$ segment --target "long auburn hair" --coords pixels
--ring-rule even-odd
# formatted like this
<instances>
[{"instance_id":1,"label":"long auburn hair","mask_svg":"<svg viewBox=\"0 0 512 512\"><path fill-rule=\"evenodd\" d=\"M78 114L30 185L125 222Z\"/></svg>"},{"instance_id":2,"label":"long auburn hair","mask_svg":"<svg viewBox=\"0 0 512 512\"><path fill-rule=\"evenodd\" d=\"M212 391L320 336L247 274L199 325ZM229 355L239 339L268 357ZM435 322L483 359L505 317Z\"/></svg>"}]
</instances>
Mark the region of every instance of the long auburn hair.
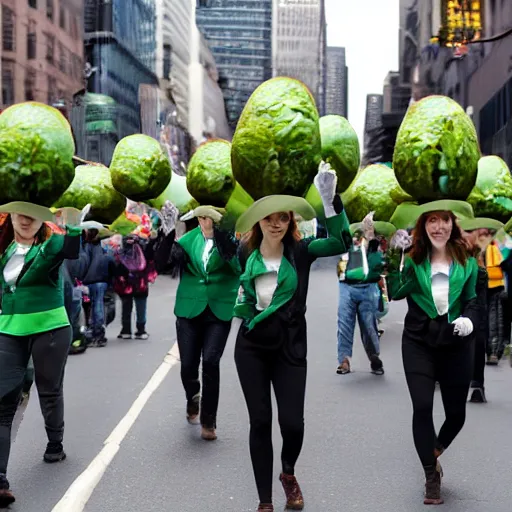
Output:
<instances>
[{"instance_id":1,"label":"long auburn hair","mask_svg":"<svg viewBox=\"0 0 512 512\"><path fill-rule=\"evenodd\" d=\"M259 222L254 225L253 229L242 236L242 240L250 255L254 250L258 249L262 242L263 238L263 234ZM297 222L294 217L293 212L289 212L290 218L288 229L283 239L283 243L286 245L293 245L301 240L302 236L298 228Z\"/></svg>"},{"instance_id":2,"label":"long auburn hair","mask_svg":"<svg viewBox=\"0 0 512 512\"><path fill-rule=\"evenodd\" d=\"M452 231L446 247L447 252L452 260L464 266L469 256L468 246L462 235L461 230L457 224L455 215L451 212L436 212L435 214L440 216L443 221L452 220ZM421 264L428 258L432 250L432 246L426 230L426 223L428 219L434 212L423 213L418 220L413 232L413 241L412 248L410 252L410 256L416 264Z\"/></svg>"},{"instance_id":3,"label":"long auburn hair","mask_svg":"<svg viewBox=\"0 0 512 512\"><path fill-rule=\"evenodd\" d=\"M0 221L0 256L3 255L14 239L14 230L10 214L8 215L3 222ZM35 236L34 244L39 245L43 243L51 237L52 231L44 222L41 227Z\"/></svg>"}]
</instances>

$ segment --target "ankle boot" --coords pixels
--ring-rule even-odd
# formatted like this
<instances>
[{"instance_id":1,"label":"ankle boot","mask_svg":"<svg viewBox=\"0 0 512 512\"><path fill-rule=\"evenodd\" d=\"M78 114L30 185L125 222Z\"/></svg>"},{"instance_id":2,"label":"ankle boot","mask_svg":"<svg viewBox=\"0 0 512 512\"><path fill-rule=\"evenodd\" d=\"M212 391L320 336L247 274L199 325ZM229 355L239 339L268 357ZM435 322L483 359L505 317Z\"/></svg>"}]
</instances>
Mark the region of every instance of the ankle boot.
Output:
<instances>
[{"instance_id":1,"label":"ankle boot","mask_svg":"<svg viewBox=\"0 0 512 512\"><path fill-rule=\"evenodd\" d=\"M425 475L426 476L424 504L429 505L440 505L444 503L441 497L441 473L440 468L436 463L436 465L424 467Z\"/></svg>"}]
</instances>

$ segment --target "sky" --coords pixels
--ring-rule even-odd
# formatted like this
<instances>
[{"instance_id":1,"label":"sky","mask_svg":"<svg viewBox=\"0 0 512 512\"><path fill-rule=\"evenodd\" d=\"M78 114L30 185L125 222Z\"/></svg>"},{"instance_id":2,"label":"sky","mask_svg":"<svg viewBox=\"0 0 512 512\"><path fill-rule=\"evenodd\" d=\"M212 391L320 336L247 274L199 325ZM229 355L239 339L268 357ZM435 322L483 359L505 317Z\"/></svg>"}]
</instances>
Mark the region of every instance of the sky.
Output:
<instances>
[{"instance_id":1,"label":"sky","mask_svg":"<svg viewBox=\"0 0 512 512\"><path fill-rule=\"evenodd\" d=\"M349 69L349 108L348 117L350 122L359 136L361 147L363 142L364 124L366 105L366 95L373 93L382 94L383 82L389 70L398 71L399 11L399 0L325 0L326 6L327 30L327 42L329 46L341 46L346 48L347 62Z\"/></svg>"}]
</instances>

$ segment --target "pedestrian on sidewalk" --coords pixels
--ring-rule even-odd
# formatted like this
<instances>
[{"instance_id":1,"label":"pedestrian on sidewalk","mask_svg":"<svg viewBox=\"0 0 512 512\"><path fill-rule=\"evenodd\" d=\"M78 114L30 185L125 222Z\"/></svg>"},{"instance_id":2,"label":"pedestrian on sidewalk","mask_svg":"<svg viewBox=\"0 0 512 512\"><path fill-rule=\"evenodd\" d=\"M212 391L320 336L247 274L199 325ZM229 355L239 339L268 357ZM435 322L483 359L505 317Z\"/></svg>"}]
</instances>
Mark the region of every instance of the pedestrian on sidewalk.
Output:
<instances>
[{"instance_id":1,"label":"pedestrian on sidewalk","mask_svg":"<svg viewBox=\"0 0 512 512\"><path fill-rule=\"evenodd\" d=\"M459 225L463 231L463 235L468 245L469 251L478 263L478 277L476 289L477 293L477 301L479 308L477 325L475 325L474 362L471 386L472 391L470 399L471 403L486 403L484 375L486 360L486 352L488 344L489 325L487 297L489 280L484 256L490 240L488 234L495 236L498 230L502 228L503 224L493 219L484 218L460 219Z\"/></svg>"},{"instance_id":2,"label":"pedestrian on sidewalk","mask_svg":"<svg viewBox=\"0 0 512 512\"><path fill-rule=\"evenodd\" d=\"M373 214L369 214L362 223L351 226L351 230L353 234L353 244L349 251L342 255L337 267L339 284L338 315L338 362L337 373L343 375L351 372L351 360L353 349L355 326L357 319L361 333L361 338L368 358L370 362L371 372L376 375L384 375L384 368L380 356L378 317L379 302L381 293L379 283L384 271L384 257L379 248L380 241L376 234L380 236L391 236L396 230L393 225L383 222L373 223Z\"/></svg>"},{"instance_id":3,"label":"pedestrian on sidewalk","mask_svg":"<svg viewBox=\"0 0 512 512\"><path fill-rule=\"evenodd\" d=\"M424 503L438 505L444 502L441 497L441 483L442 471L437 458L449 447L464 425L468 392L473 372L473 339L471 335L478 321L478 308L476 290L478 275L477 261L469 255L454 213L472 215L472 208L466 203L455 201L437 201L418 208L419 218L415 227L412 249L405 259L403 268L399 262L401 255L393 262L394 255L388 259L388 287L392 301L407 298L408 310L405 320L402 342L403 364L413 407L413 434L415 446L426 475L426 490ZM446 418L438 434L435 430L433 419L433 406L436 381L439 382Z\"/></svg>"},{"instance_id":4,"label":"pedestrian on sidewalk","mask_svg":"<svg viewBox=\"0 0 512 512\"><path fill-rule=\"evenodd\" d=\"M201 437L205 440L216 440L217 416L220 387L220 363L230 331L236 297L239 285L239 270L238 261L234 258L227 262L222 259L217 249L214 237L214 222L222 219L222 214L215 208L208 206L201 206L181 218L182 222L196 217L200 225L177 240L172 249L171 265L174 277L180 276L175 305L177 340L180 352L181 368L181 377L187 401L186 412L187 419L190 424L202 424ZM202 359L202 387L199 378L199 367Z\"/></svg>"},{"instance_id":5,"label":"pedestrian on sidewalk","mask_svg":"<svg viewBox=\"0 0 512 512\"><path fill-rule=\"evenodd\" d=\"M35 379L48 439L44 460L49 463L63 461L66 456L63 448L64 420L63 382L65 366L71 341L71 328L64 304L63 284L60 267L65 259L78 258L82 228L67 228L65 235L53 234L44 221L53 221L53 215L49 209L27 203L16 202L0 207L0 212L9 214L0 231L0 285L2 289L2 310L0 314L0 423L0 507L6 507L15 501L6 476L11 444L11 427L22 394L29 358L33 358Z\"/></svg>"},{"instance_id":6,"label":"pedestrian on sidewalk","mask_svg":"<svg viewBox=\"0 0 512 512\"><path fill-rule=\"evenodd\" d=\"M272 498L273 466L271 385L276 396L279 422L283 443L281 455L282 471L280 477L286 497L286 508L296 510L304 509L304 499L295 475L295 466L303 445L304 429L304 407L307 366L307 331L305 313L309 277L311 265L316 258L339 255L347 250L351 243L348 221L340 198L336 194L336 174L330 170L321 170L315 178L315 184L323 201L329 238L302 240L293 214L298 212L305 221L315 217L315 212L304 199L290 196L267 196L255 202L237 221L236 231L245 234L237 253L242 273L241 284L234 315L243 320L236 340L235 361L250 418L250 452L260 502L258 511L273 511ZM218 243L219 251L228 262L236 252L234 244Z\"/></svg>"}]
</instances>

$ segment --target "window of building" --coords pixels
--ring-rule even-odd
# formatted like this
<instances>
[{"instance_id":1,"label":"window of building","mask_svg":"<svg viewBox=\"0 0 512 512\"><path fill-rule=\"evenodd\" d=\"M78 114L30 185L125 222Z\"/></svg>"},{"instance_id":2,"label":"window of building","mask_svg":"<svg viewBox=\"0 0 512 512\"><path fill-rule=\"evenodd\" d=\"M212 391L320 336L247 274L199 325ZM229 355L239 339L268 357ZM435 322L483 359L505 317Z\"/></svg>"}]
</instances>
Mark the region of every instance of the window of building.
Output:
<instances>
[{"instance_id":1,"label":"window of building","mask_svg":"<svg viewBox=\"0 0 512 512\"><path fill-rule=\"evenodd\" d=\"M5 51L15 51L15 15L13 11L6 6L2 6L2 27L3 49Z\"/></svg>"},{"instance_id":2,"label":"window of building","mask_svg":"<svg viewBox=\"0 0 512 512\"><path fill-rule=\"evenodd\" d=\"M79 31L78 26L79 28L80 20L75 16L74 15L71 19L70 33L73 39L77 39L79 36Z\"/></svg>"},{"instance_id":3,"label":"window of building","mask_svg":"<svg viewBox=\"0 0 512 512\"><path fill-rule=\"evenodd\" d=\"M163 77L168 79L171 73L172 61L172 48L170 44L164 44L163 51Z\"/></svg>"},{"instance_id":4,"label":"window of building","mask_svg":"<svg viewBox=\"0 0 512 512\"><path fill-rule=\"evenodd\" d=\"M46 59L49 63L54 64L55 42L55 37L51 35L47 34L46 35Z\"/></svg>"},{"instance_id":5,"label":"window of building","mask_svg":"<svg viewBox=\"0 0 512 512\"><path fill-rule=\"evenodd\" d=\"M14 91L14 64L13 62L2 59L2 102L4 106L11 105L15 102Z\"/></svg>"},{"instance_id":6,"label":"window of building","mask_svg":"<svg viewBox=\"0 0 512 512\"><path fill-rule=\"evenodd\" d=\"M59 42L59 69L64 73L66 73L67 69L67 60L68 62L67 54L67 50L63 45L63 44Z\"/></svg>"},{"instance_id":7,"label":"window of building","mask_svg":"<svg viewBox=\"0 0 512 512\"><path fill-rule=\"evenodd\" d=\"M47 9L46 7L47 18L53 22L54 18L54 0L46 0L47 2Z\"/></svg>"},{"instance_id":8,"label":"window of building","mask_svg":"<svg viewBox=\"0 0 512 512\"><path fill-rule=\"evenodd\" d=\"M29 21L28 27L27 38L27 57L29 60L36 59L37 55L37 42L36 25L34 21Z\"/></svg>"},{"instance_id":9,"label":"window of building","mask_svg":"<svg viewBox=\"0 0 512 512\"><path fill-rule=\"evenodd\" d=\"M59 24L60 28L64 29L65 31L66 27L66 11L65 6L61 4L60 6L59 15Z\"/></svg>"},{"instance_id":10,"label":"window of building","mask_svg":"<svg viewBox=\"0 0 512 512\"><path fill-rule=\"evenodd\" d=\"M94 161L99 161L100 159L99 148L99 144L98 140L93 139L88 141L87 146L87 158Z\"/></svg>"},{"instance_id":11,"label":"window of building","mask_svg":"<svg viewBox=\"0 0 512 512\"><path fill-rule=\"evenodd\" d=\"M36 98L36 71L33 69L27 67L25 78L25 101L34 101Z\"/></svg>"},{"instance_id":12,"label":"window of building","mask_svg":"<svg viewBox=\"0 0 512 512\"><path fill-rule=\"evenodd\" d=\"M50 76L48 76L48 89L47 102L50 106L51 105L55 103L57 99L57 83L55 78Z\"/></svg>"},{"instance_id":13,"label":"window of building","mask_svg":"<svg viewBox=\"0 0 512 512\"><path fill-rule=\"evenodd\" d=\"M28 0L28 3L29 7L36 9L37 9L37 0Z\"/></svg>"}]
</instances>

